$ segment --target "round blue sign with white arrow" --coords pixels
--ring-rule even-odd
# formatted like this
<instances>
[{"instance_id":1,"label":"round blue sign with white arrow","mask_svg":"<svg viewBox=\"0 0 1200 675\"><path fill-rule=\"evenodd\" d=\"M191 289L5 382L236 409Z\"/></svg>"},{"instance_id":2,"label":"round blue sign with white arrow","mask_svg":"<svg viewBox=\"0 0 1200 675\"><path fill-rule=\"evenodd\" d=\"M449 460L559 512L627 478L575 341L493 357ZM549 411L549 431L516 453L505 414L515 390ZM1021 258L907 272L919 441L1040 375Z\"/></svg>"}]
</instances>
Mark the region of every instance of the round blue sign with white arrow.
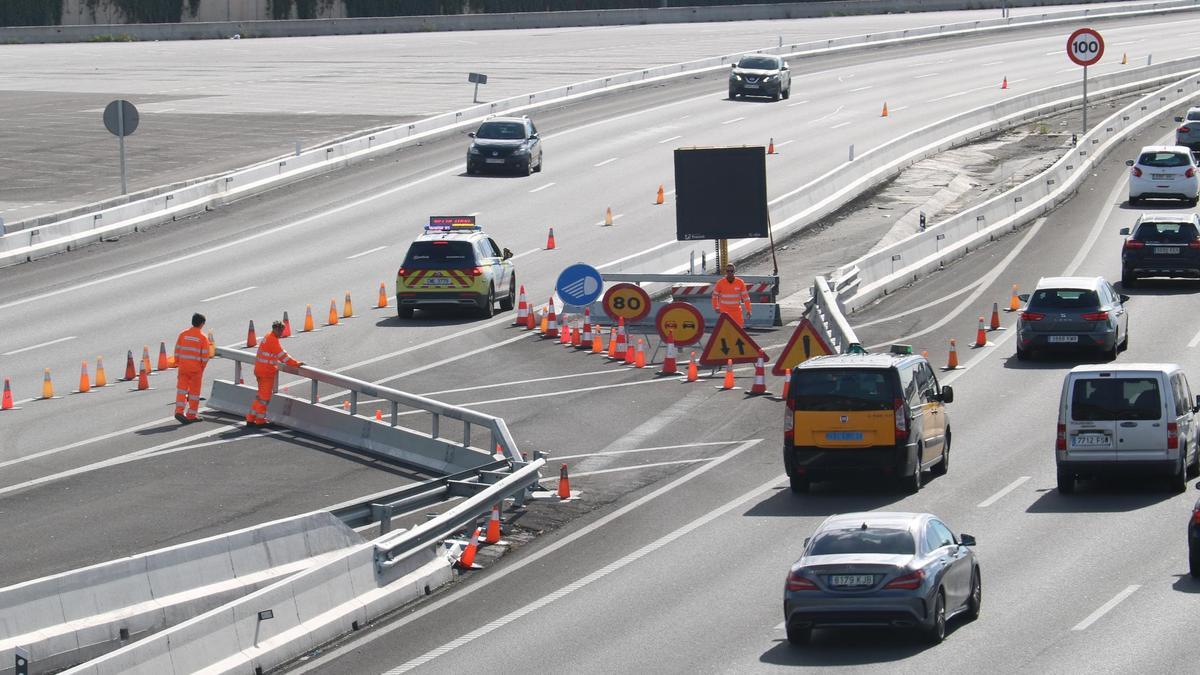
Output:
<instances>
[{"instance_id":1,"label":"round blue sign with white arrow","mask_svg":"<svg viewBox=\"0 0 1200 675\"><path fill-rule=\"evenodd\" d=\"M556 291L560 298L568 305L580 307L588 305L596 301L602 293L604 283L601 275L597 269L584 263L576 263L564 269L559 275L556 285Z\"/></svg>"}]
</instances>

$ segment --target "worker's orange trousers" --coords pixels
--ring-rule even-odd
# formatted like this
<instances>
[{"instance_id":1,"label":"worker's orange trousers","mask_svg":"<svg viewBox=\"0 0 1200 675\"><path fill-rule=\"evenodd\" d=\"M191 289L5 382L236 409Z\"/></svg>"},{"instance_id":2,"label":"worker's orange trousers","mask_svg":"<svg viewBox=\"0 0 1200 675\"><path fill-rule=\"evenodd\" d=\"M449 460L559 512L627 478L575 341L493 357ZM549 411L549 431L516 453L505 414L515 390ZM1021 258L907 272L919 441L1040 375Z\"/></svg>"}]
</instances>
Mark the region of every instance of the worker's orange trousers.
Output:
<instances>
[{"instance_id":1,"label":"worker's orange trousers","mask_svg":"<svg viewBox=\"0 0 1200 675\"><path fill-rule=\"evenodd\" d=\"M258 387L256 396L246 417L247 422L261 424L266 422L266 414L268 405L271 398L275 380L275 374L267 376L256 375L257 383Z\"/></svg>"},{"instance_id":2,"label":"worker's orange trousers","mask_svg":"<svg viewBox=\"0 0 1200 675\"><path fill-rule=\"evenodd\" d=\"M177 371L177 393L175 411L176 415L184 414L185 404L187 409L186 417L194 419L197 415L202 386L203 369L196 370L180 368Z\"/></svg>"}]
</instances>

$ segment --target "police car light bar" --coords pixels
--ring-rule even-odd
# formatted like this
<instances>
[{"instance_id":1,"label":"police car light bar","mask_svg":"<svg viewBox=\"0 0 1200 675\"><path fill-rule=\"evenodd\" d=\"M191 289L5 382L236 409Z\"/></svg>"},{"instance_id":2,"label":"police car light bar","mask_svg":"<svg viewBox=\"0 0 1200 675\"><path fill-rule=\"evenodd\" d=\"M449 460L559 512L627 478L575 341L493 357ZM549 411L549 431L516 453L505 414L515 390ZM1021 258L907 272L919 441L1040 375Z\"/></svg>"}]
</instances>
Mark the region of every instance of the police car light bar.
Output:
<instances>
[{"instance_id":1,"label":"police car light bar","mask_svg":"<svg viewBox=\"0 0 1200 675\"><path fill-rule=\"evenodd\" d=\"M429 221L425 228L426 231L477 231L482 229L476 225L475 216L430 216Z\"/></svg>"}]
</instances>

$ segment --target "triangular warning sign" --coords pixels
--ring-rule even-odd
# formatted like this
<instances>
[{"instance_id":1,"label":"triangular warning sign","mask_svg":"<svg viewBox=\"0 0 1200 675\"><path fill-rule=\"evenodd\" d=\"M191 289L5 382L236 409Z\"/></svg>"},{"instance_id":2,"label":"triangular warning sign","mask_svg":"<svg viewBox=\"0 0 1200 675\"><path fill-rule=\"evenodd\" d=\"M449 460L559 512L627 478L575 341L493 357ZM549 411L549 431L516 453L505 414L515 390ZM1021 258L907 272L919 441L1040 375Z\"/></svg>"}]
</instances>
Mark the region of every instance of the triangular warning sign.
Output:
<instances>
[{"instance_id":1,"label":"triangular warning sign","mask_svg":"<svg viewBox=\"0 0 1200 675\"><path fill-rule=\"evenodd\" d=\"M771 360L744 330L726 314L721 314L718 319L700 358L699 363L705 366L720 366L731 360L735 363L754 363L760 356L766 361Z\"/></svg>"},{"instance_id":2,"label":"triangular warning sign","mask_svg":"<svg viewBox=\"0 0 1200 675\"><path fill-rule=\"evenodd\" d=\"M780 357L771 370L774 375L787 375L793 367L815 356L830 355L834 353L809 320L806 318L801 320L789 340Z\"/></svg>"}]
</instances>

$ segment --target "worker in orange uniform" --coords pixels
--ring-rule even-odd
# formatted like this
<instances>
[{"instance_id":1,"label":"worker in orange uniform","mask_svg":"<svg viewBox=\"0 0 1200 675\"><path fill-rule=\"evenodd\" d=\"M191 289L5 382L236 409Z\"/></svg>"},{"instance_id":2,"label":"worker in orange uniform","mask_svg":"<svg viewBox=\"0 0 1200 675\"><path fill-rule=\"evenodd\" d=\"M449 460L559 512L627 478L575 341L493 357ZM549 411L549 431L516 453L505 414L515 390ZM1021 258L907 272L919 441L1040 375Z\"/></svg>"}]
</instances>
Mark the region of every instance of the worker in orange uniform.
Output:
<instances>
[{"instance_id":1,"label":"worker in orange uniform","mask_svg":"<svg viewBox=\"0 0 1200 675\"><path fill-rule=\"evenodd\" d=\"M280 321L275 321L272 325L272 330L259 343L254 371L258 386L255 400L246 416L247 424L258 426L267 425L266 414L268 405L272 395L278 371L282 363L296 368L304 363L293 359L282 347L279 341L284 331L284 324Z\"/></svg>"},{"instance_id":2,"label":"worker in orange uniform","mask_svg":"<svg viewBox=\"0 0 1200 675\"><path fill-rule=\"evenodd\" d=\"M718 281L715 285L712 297L713 307L720 314L727 314L739 327L744 324L742 308L744 304L746 317L751 316L752 310L749 295L745 283L739 278L735 276L736 268L734 264L728 263L725 268L725 278Z\"/></svg>"},{"instance_id":3,"label":"worker in orange uniform","mask_svg":"<svg viewBox=\"0 0 1200 675\"><path fill-rule=\"evenodd\" d=\"M179 333L174 349L174 356L177 367L177 392L174 418L185 424L201 421L197 414L202 386L203 372L209 359L210 344L202 329L206 322L206 317L199 313L194 313L191 320L191 327Z\"/></svg>"}]
</instances>

